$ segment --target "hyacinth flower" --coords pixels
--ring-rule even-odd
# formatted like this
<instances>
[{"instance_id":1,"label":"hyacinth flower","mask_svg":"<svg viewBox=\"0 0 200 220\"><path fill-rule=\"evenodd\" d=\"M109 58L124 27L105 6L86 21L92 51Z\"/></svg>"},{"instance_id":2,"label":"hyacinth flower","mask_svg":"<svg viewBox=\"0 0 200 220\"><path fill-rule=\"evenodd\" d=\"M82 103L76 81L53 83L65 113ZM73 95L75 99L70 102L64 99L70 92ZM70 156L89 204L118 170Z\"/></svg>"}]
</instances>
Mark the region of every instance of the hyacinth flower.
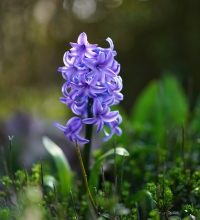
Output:
<instances>
[{"instance_id":1,"label":"hyacinth flower","mask_svg":"<svg viewBox=\"0 0 200 220\"><path fill-rule=\"evenodd\" d=\"M104 141L109 140L114 134L121 135L121 130L119 126L122 121L122 119L118 111L112 111L111 107L118 104L123 98L121 91L122 89L122 80L119 75L120 69L120 64L115 60L116 52L114 49L114 44L110 38L106 39L110 46L106 48L99 47L97 44L90 44L87 39L87 35L85 33L81 33L78 38L77 43L70 43L72 48L64 54L63 58L64 66L58 68L58 69L65 81L64 85L62 87L62 91L63 97L60 98L60 101L70 108L76 116L69 119L65 126L56 123L57 128L61 130L70 141L84 145L84 161L87 173L89 165L92 130L93 124L96 129L97 133L102 132L104 135ZM82 136L84 128L86 132L85 138Z\"/></svg>"},{"instance_id":2,"label":"hyacinth flower","mask_svg":"<svg viewBox=\"0 0 200 220\"><path fill-rule=\"evenodd\" d=\"M109 140L115 134L119 136L122 132L119 126L122 121L122 118L118 111L112 111L111 107L118 104L124 98L121 92L122 88L122 80L119 75L120 69L120 64L115 60L116 52L114 49L114 44L110 38L106 39L110 46L106 48L99 47L97 44L90 44L87 39L87 35L85 33L81 33L78 38L77 43L70 43L72 48L64 53L63 60L64 66L58 68L58 72L60 72L65 81L62 87L62 92L63 96L59 99L63 103L76 115L68 120L65 126L57 123L56 127L61 130L68 139L76 144L76 149L83 175L84 182L92 205L97 213L98 213L97 207L90 191L87 180L87 176L89 172L90 150L91 146L92 128L96 127L96 133L102 132L104 135L104 141ZM81 153L78 144L85 145L83 149L84 157L84 164L83 162ZM82 135L85 128L85 137Z\"/></svg>"},{"instance_id":3,"label":"hyacinth flower","mask_svg":"<svg viewBox=\"0 0 200 220\"><path fill-rule=\"evenodd\" d=\"M119 111L111 111L110 107L119 103L123 99L123 95L121 94L122 86L122 80L119 75L120 66L118 62L114 59L116 55L112 41L109 37L107 40L110 44L110 48L102 48L95 44L90 44L87 40L87 35L84 33L80 33L77 43L69 43L73 47L65 53L63 59L65 66L57 68L59 72L61 72L63 77L66 81L62 88L63 97L59 100L68 106L73 112L80 119L81 127L85 124L92 124L97 125L97 132L101 131L106 126L112 129L110 137L115 133L119 135L119 132L113 132L112 127L113 122L117 126L121 123ZM65 126L61 126L57 123L57 127L63 131L68 138L81 144L91 141L89 140L79 138L75 139L70 137L71 134L68 127L73 126L70 120ZM78 132L82 132L80 128Z\"/></svg>"}]
</instances>

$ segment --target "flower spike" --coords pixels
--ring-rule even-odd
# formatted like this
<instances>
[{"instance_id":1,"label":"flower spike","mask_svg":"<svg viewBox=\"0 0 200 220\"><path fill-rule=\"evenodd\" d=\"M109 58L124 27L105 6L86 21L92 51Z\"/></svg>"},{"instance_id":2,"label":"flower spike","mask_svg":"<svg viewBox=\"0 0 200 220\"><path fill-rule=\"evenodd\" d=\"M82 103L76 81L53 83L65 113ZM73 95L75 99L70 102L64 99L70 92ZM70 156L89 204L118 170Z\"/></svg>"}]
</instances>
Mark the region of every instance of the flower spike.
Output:
<instances>
[{"instance_id":1,"label":"flower spike","mask_svg":"<svg viewBox=\"0 0 200 220\"><path fill-rule=\"evenodd\" d=\"M77 43L69 43L73 47L63 55L64 66L58 68L58 72L60 72L65 81L65 82L62 88L63 97L60 98L60 101L69 107L76 116L69 119L65 126L56 123L56 127L61 130L70 141L85 144L90 141L84 138L80 135L84 125L91 124L96 125L97 129L97 133L103 130L105 134L105 142L115 134L120 136L122 132L119 126L122 121L122 119L118 111L112 111L110 107L117 104L124 98L121 92L122 88L122 80L119 75L120 69L120 64L115 59L116 53L112 39L107 37L106 41L109 43L110 47L106 48L99 47L97 44L89 44L86 33L82 32L78 38ZM106 126L110 132L105 132Z\"/></svg>"}]
</instances>

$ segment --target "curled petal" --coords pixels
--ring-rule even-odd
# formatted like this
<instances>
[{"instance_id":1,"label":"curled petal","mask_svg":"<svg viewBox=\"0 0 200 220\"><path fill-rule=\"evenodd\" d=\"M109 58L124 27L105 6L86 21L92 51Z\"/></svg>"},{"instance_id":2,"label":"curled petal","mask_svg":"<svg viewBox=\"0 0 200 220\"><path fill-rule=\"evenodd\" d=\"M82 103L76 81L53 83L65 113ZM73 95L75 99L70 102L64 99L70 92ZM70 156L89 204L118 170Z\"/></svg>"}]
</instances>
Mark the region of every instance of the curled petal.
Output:
<instances>
[{"instance_id":1,"label":"curled petal","mask_svg":"<svg viewBox=\"0 0 200 220\"><path fill-rule=\"evenodd\" d=\"M103 110L103 108L101 102L100 103L99 99L94 99L93 106L93 113L95 116L101 114Z\"/></svg>"},{"instance_id":2,"label":"curled petal","mask_svg":"<svg viewBox=\"0 0 200 220\"><path fill-rule=\"evenodd\" d=\"M108 67L105 71L107 75L111 77L115 77L116 76L115 72L114 72L109 68Z\"/></svg>"},{"instance_id":3,"label":"curled petal","mask_svg":"<svg viewBox=\"0 0 200 220\"><path fill-rule=\"evenodd\" d=\"M112 40L109 36L106 40L109 44L110 45L110 49L113 50L114 49L114 45Z\"/></svg>"},{"instance_id":4,"label":"curled petal","mask_svg":"<svg viewBox=\"0 0 200 220\"><path fill-rule=\"evenodd\" d=\"M114 133L112 132L109 133L104 130L105 137L103 139L104 143L105 142L112 138L112 137Z\"/></svg>"},{"instance_id":5,"label":"curled petal","mask_svg":"<svg viewBox=\"0 0 200 220\"><path fill-rule=\"evenodd\" d=\"M117 121L118 123L117 122L118 125L122 123L122 117L119 113Z\"/></svg>"},{"instance_id":6,"label":"curled petal","mask_svg":"<svg viewBox=\"0 0 200 220\"><path fill-rule=\"evenodd\" d=\"M63 59L63 63L64 63L66 67L69 67L73 65L75 61L75 57L72 57L69 52L70 51L68 51L64 53Z\"/></svg>"},{"instance_id":7,"label":"curled petal","mask_svg":"<svg viewBox=\"0 0 200 220\"><path fill-rule=\"evenodd\" d=\"M61 103L66 104L67 104L67 100L68 102L67 98L63 97L61 97L60 100Z\"/></svg>"},{"instance_id":8,"label":"curled petal","mask_svg":"<svg viewBox=\"0 0 200 220\"><path fill-rule=\"evenodd\" d=\"M85 56L87 56L89 58L94 58L96 55L96 53L92 50L97 46L95 45L88 45L86 49Z\"/></svg>"},{"instance_id":9,"label":"curled petal","mask_svg":"<svg viewBox=\"0 0 200 220\"><path fill-rule=\"evenodd\" d=\"M104 63L104 67L105 65L106 67L111 65L113 62L113 56L112 52L109 51L107 55L106 59Z\"/></svg>"},{"instance_id":10,"label":"curled petal","mask_svg":"<svg viewBox=\"0 0 200 220\"><path fill-rule=\"evenodd\" d=\"M98 121L94 118L86 118L81 121L85 124L94 124Z\"/></svg>"},{"instance_id":11,"label":"curled petal","mask_svg":"<svg viewBox=\"0 0 200 220\"><path fill-rule=\"evenodd\" d=\"M98 56L98 63L100 64L104 63L106 58L105 54L106 53L100 52Z\"/></svg>"},{"instance_id":12,"label":"curled petal","mask_svg":"<svg viewBox=\"0 0 200 220\"><path fill-rule=\"evenodd\" d=\"M69 92L68 92L70 88L68 83L66 82L65 82L62 87L62 91L63 95L68 96L69 94Z\"/></svg>"},{"instance_id":13,"label":"curled petal","mask_svg":"<svg viewBox=\"0 0 200 220\"><path fill-rule=\"evenodd\" d=\"M60 67L56 70L61 73L62 73L68 70L69 69L65 66L64 67Z\"/></svg>"},{"instance_id":14,"label":"curled petal","mask_svg":"<svg viewBox=\"0 0 200 220\"><path fill-rule=\"evenodd\" d=\"M84 32L80 34L77 41L78 44L85 45L88 43L87 38L86 32L85 34Z\"/></svg>"},{"instance_id":15,"label":"curled petal","mask_svg":"<svg viewBox=\"0 0 200 220\"><path fill-rule=\"evenodd\" d=\"M115 95L116 99L120 101L123 100L123 94L121 93L116 93Z\"/></svg>"},{"instance_id":16,"label":"curled petal","mask_svg":"<svg viewBox=\"0 0 200 220\"><path fill-rule=\"evenodd\" d=\"M75 135L75 141L79 142L81 144L85 144L89 142L90 141L84 138L79 135Z\"/></svg>"},{"instance_id":17,"label":"curled petal","mask_svg":"<svg viewBox=\"0 0 200 220\"><path fill-rule=\"evenodd\" d=\"M118 75L120 71L120 64L115 60L113 60L113 62L110 68L114 71L116 75Z\"/></svg>"},{"instance_id":18,"label":"curled petal","mask_svg":"<svg viewBox=\"0 0 200 220\"><path fill-rule=\"evenodd\" d=\"M106 123L109 128L110 132L109 134L104 128L104 132L105 136L103 140L106 141L107 141L115 134L119 136L122 134L122 130L121 129L118 125L120 124L122 119L120 115L119 114L119 118L116 120L112 122L108 123Z\"/></svg>"},{"instance_id":19,"label":"curled petal","mask_svg":"<svg viewBox=\"0 0 200 220\"><path fill-rule=\"evenodd\" d=\"M74 114L81 115L85 115L87 111L86 112L86 107L85 103L80 104L78 103L76 104L74 104L71 108Z\"/></svg>"},{"instance_id":20,"label":"curled petal","mask_svg":"<svg viewBox=\"0 0 200 220\"><path fill-rule=\"evenodd\" d=\"M103 116L104 121L107 122L111 122L117 119L119 115L119 112L117 111L112 111L114 112L110 112Z\"/></svg>"},{"instance_id":21,"label":"curled petal","mask_svg":"<svg viewBox=\"0 0 200 220\"><path fill-rule=\"evenodd\" d=\"M115 129L115 133L119 136L121 136L122 132L121 128L120 127L116 127Z\"/></svg>"},{"instance_id":22,"label":"curled petal","mask_svg":"<svg viewBox=\"0 0 200 220\"><path fill-rule=\"evenodd\" d=\"M54 123L54 126L58 128L60 130L64 132L66 129L66 127L58 123Z\"/></svg>"},{"instance_id":23,"label":"curled petal","mask_svg":"<svg viewBox=\"0 0 200 220\"><path fill-rule=\"evenodd\" d=\"M90 91L94 94L101 94L105 92L106 90L107 92L107 88L103 87L94 86L90 86Z\"/></svg>"},{"instance_id":24,"label":"curled petal","mask_svg":"<svg viewBox=\"0 0 200 220\"><path fill-rule=\"evenodd\" d=\"M70 42L70 45L73 47L69 50L71 51L75 51L76 49L75 48L77 45L77 43Z\"/></svg>"},{"instance_id":25,"label":"curled petal","mask_svg":"<svg viewBox=\"0 0 200 220\"><path fill-rule=\"evenodd\" d=\"M103 129L104 123L102 120L100 120L97 125L97 133L98 133Z\"/></svg>"}]
</instances>

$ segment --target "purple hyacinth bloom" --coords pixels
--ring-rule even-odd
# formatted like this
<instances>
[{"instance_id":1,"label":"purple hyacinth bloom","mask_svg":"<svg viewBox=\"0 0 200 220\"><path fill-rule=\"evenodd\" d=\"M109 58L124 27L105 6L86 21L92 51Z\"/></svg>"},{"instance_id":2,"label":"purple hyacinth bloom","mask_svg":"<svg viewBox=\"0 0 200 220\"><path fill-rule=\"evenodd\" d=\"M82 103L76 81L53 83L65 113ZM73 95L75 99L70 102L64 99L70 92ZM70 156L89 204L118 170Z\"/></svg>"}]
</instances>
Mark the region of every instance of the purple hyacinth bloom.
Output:
<instances>
[{"instance_id":1,"label":"purple hyacinth bloom","mask_svg":"<svg viewBox=\"0 0 200 220\"><path fill-rule=\"evenodd\" d=\"M110 50L107 54L104 52L100 52L97 56L95 60L93 60L88 58L84 60L85 63L87 67L91 69L94 74L95 80L96 82L99 81L104 84L106 79L106 81L110 79L111 79L116 76L116 73L110 68L113 61L113 55L111 51Z\"/></svg>"},{"instance_id":2,"label":"purple hyacinth bloom","mask_svg":"<svg viewBox=\"0 0 200 220\"><path fill-rule=\"evenodd\" d=\"M88 42L86 33L81 33L78 38L77 43L71 43L69 44L73 47L70 50L72 56L80 56L85 55L87 57L91 57L95 56L95 52L92 51L96 48L97 45L95 44L91 44Z\"/></svg>"},{"instance_id":3,"label":"purple hyacinth bloom","mask_svg":"<svg viewBox=\"0 0 200 220\"><path fill-rule=\"evenodd\" d=\"M116 52L114 49L114 44L110 38L106 39L110 46L107 48L100 47L96 44L90 44L87 39L87 35L85 33L81 33L78 38L77 43L69 43L72 47L69 51L65 52L63 59L64 65L63 67L59 67L58 70L62 75L65 81L65 82L62 88L63 97L59 98L61 102L68 106L77 117L74 117L69 120L65 127L59 124L55 125L68 137L70 141L77 142L84 144L89 141L80 136L80 133L84 125L91 124L97 126L97 133L104 130L105 137L104 140L110 139L115 134L120 136L122 132L119 126L122 121L122 119L118 111L112 111L111 107L119 103L124 98L121 92L122 88L122 80L119 75L120 69L120 64L115 60ZM105 131L109 129L109 134Z\"/></svg>"},{"instance_id":4,"label":"purple hyacinth bloom","mask_svg":"<svg viewBox=\"0 0 200 220\"><path fill-rule=\"evenodd\" d=\"M92 111L93 115L93 118L89 118L83 119L83 123L88 124L93 124L97 125L97 132L100 132L102 129L104 125L104 123L108 122L112 122L116 120L119 116L119 112L117 111L110 111L109 107L105 106L103 107L98 99L95 99L93 105Z\"/></svg>"},{"instance_id":5,"label":"purple hyacinth bloom","mask_svg":"<svg viewBox=\"0 0 200 220\"><path fill-rule=\"evenodd\" d=\"M82 129L83 125L81 119L78 117L72 117L66 124L66 126L61 125L57 123L56 126L59 129L64 132L65 136L68 138L69 138L70 141L75 142L77 141L78 142L82 144L88 143L90 141L80 136L79 134Z\"/></svg>"},{"instance_id":6,"label":"purple hyacinth bloom","mask_svg":"<svg viewBox=\"0 0 200 220\"><path fill-rule=\"evenodd\" d=\"M110 129L110 133L108 133L105 129L104 132L105 134L104 141L107 141L112 138L113 135L115 134L119 136L122 134L122 131L120 127L119 128L119 124L122 122L122 118L120 115L117 119L109 123L107 123L108 128Z\"/></svg>"}]
</instances>

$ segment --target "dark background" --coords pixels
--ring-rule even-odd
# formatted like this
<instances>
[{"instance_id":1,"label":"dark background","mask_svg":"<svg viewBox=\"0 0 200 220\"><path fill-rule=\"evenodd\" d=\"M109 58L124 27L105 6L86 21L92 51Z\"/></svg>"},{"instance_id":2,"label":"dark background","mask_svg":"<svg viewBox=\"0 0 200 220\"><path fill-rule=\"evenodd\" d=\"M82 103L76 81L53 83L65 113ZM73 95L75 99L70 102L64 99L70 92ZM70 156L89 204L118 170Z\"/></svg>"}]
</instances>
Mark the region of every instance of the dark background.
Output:
<instances>
[{"instance_id":1,"label":"dark background","mask_svg":"<svg viewBox=\"0 0 200 220\"><path fill-rule=\"evenodd\" d=\"M121 74L124 84L123 94L125 98L122 104L125 110L129 113L137 96L149 81L167 72L176 75L184 87L192 105L199 91L200 67L200 1L195 0L99 0L10 0L0 0L0 7L0 118L6 118L16 111L22 111L48 119L63 119L66 115L66 108L57 101L61 94L60 89L63 81L56 69L62 65L62 57L64 52L69 49L69 41L75 42L80 32L86 32L91 43L97 43L102 46L107 46L105 40L109 35L113 40L118 54L117 58L121 65Z\"/></svg>"}]
</instances>

